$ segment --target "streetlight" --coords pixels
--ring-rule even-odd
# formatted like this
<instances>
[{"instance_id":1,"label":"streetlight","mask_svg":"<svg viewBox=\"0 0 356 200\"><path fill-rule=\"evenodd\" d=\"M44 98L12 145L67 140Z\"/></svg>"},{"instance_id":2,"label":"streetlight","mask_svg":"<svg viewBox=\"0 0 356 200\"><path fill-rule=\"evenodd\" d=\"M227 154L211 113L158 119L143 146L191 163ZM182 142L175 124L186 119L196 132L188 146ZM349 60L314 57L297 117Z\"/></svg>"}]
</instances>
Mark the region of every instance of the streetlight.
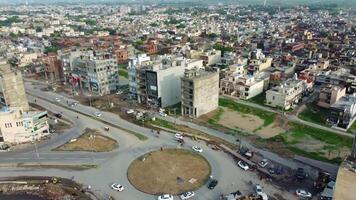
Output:
<instances>
[{"instance_id":1,"label":"streetlight","mask_svg":"<svg viewBox=\"0 0 356 200\"><path fill-rule=\"evenodd\" d=\"M37 146L36 140L34 135L32 135L34 143L36 156L39 161L39 157L40 158Z\"/></svg>"}]
</instances>

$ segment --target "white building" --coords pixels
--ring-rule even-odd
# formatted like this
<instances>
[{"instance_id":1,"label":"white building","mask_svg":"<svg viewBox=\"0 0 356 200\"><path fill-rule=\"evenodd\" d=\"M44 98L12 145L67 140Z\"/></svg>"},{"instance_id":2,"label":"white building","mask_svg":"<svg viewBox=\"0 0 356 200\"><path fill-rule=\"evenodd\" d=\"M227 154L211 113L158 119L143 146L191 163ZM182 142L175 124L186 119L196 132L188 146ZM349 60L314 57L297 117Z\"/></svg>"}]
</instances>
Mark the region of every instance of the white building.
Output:
<instances>
[{"instance_id":1,"label":"white building","mask_svg":"<svg viewBox=\"0 0 356 200\"><path fill-rule=\"evenodd\" d=\"M268 106L280 108L285 110L289 110L295 104L299 102L302 97L302 94L306 89L307 84L305 80L299 80L296 76L292 79L289 79L278 86L274 87L266 92L266 103Z\"/></svg>"}]
</instances>

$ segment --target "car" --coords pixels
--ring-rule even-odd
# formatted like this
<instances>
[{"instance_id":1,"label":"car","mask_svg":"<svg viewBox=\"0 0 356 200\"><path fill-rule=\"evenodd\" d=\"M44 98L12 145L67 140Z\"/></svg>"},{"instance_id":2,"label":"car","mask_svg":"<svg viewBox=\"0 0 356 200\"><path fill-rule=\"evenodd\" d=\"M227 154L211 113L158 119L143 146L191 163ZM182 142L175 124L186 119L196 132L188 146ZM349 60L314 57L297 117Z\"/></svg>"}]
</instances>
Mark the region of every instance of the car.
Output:
<instances>
[{"instance_id":1,"label":"car","mask_svg":"<svg viewBox=\"0 0 356 200\"><path fill-rule=\"evenodd\" d=\"M208 185L207 187L212 190L215 188L218 183L219 182L215 179L212 179Z\"/></svg>"},{"instance_id":2,"label":"car","mask_svg":"<svg viewBox=\"0 0 356 200\"><path fill-rule=\"evenodd\" d=\"M261 160L258 164L259 166L263 168L267 166L269 164L267 159L265 159Z\"/></svg>"},{"instance_id":3,"label":"car","mask_svg":"<svg viewBox=\"0 0 356 200\"><path fill-rule=\"evenodd\" d=\"M97 117L101 117L103 115L99 112L94 112L94 115Z\"/></svg>"},{"instance_id":4,"label":"car","mask_svg":"<svg viewBox=\"0 0 356 200\"><path fill-rule=\"evenodd\" d=\"M158 200L173 200L173 196L169 194L163 194L165 195L158 196Z\"/></svg>"},{"instance_id":5,"label":"car","mask_svg":"<svg viewBox=\"0 0 356 200\"><path fill-rule=\"evenodd\" d=\"M124 187L122 185L115 183L111 185L111 188L115 190L120 192L124 190Z\"/></svg>"},{"instance_id":6,"label":"car","mask_svg":"<svg viewBox=\"0 0 356 200\"><path fill-rule=\"evenodd\" d=\"M115 93L118 95L124 94L123 93L123 91L119 90Z\"/></svg>"},{"instance_id":7,"label":"car","mask_svg":"<svg viewBox=\"0 0 356 200\"><path fill-rule=\"evenodd\" d=\"M202 153L203 151L203 149L197 146L193 146L192 149L197 152Z\"/></svg>"},{"instance_id":8,"label":"car","mask_svg":"<svg viewBox=\"0 0 356 200\"><path fill-rule=\"evenodd\" d=\"M178 133L177 133L174 135L176 139L180 140L183 139L183 135L182 135Z\"/></svg>"},{"instance_id":9,"label":"car","mask_svg":"<svg viewBox=\"0 0 356 200\"><path fill-rule=\"evenodd\" d=\"M53 115L56 116L54 117L60 118L63 116L59 113L57 113Z\"/></svg>"},{"instance_id":10,"label":"car","mask_svg":"<svg viewBox=\"0 0 356 200\"><path fill-rule=\"evenodd\" d=\"M159 115L163 117L166 117L167 115L167 114L163 112L159 112Z\"/></svg>"},{"instance_id":11,"label":"car","mask_svg":"<svg viewBox=\"0 0 356 200\"><path fill-rule=\"evenodd\" d=\"M180 195L181 200L189 199L195 196L195 193L193 191L190 191L186 192Z\"/></svg>"},{"instance_id":12,"label":"car","mask_svg":"<svg viewBox=\"0 0 356 200\"><path fill-rule=\"evenodd\" d=\"M296 178L301 181L302 180L304 180L306 176L306 174L303 168L298 168L296 174Z\"/></svg>"},{"instance_id":13,"label":"car","mask_svg":"<svg viewBox=\"0 0 356 200\"><path fill-rule=\"evenodd\" d=\"M130 109L125 112L128 114L133 114L135 111L132 109Z\"/></svg>"},{"instance_id":14,"label":"car","mask_svg":"<svg viewBox=\"0 0 356 200\"><path fill-rule=\"evenodd\" d=\"M256 194L260 195L264 194L264 192L261 185L257 184L256 184L254 188Z\"/></svg>"},{"instance_id":15,"label":"car","mask_svg":"<svg viewBox=\"0 0 356 200\"><path fill-rule=\"evenodd\" d=\"M60 102L61 100L61 99L57 97L56 96L55 101Z\"/></svg>"},{"instance_id":16,"label":"car","mask_svg":"<svg viewBox=\"0 0 356 200\"><path fill-rule=\"evenodd\" d=\"M249 168L248 164L241 160L238 162L238 166L242 169L246 171L250 169Z\"/></svg>"},{"instance_id":17,"label":"car","mask_svg":"<svg viewBox=\"0 0 356 200\"><path fill-rule=\"evenodd\" d=\"M312 198L312 194L309 192L305 190L301 189L297 189L295 192L295 195L301 198Z\"/></svg>"}]
</instances>

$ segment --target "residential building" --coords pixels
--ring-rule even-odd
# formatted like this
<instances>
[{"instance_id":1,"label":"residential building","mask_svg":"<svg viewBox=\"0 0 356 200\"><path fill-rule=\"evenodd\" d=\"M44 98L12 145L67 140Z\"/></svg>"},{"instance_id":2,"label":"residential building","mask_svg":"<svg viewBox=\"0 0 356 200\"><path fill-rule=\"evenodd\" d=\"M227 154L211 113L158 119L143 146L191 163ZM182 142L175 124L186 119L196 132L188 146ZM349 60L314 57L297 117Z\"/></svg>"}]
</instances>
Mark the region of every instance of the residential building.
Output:
<instances>
[{"instance_id":1,"label":"residential building","mask_svg":"<svg viewBox=\"0 0 356 200\"><path fill-rule=\"evenodd\" d=\"M81 88L87 89L91 92L96 95L101 95L113 93L119 89L119 82L118 67L116 58L112 54L105 52L94 52L94 54L89 56L83 56L76 58L73 62L74 68L73 73L73 77L75 77Z\"/></svg>"},{"instance_id":2,"label":"residential building","mask_svg":"<svg viewBox=\"0 0 356 200\"><path fill-rule=\"evenodd\" d=\"M330 106L330 113L327 120L330 123L335 127L336 127L347 130L352 124L355 121L356 117L356 94L352 94L354 95L348 95L341 98L335 103Z\"/></svg>"},{"instance_id":3,"label":"residential building","mask_svg":"<svg viewBox=\"0 0 356 200\"><path fill-rule=\"evenodd\" d=\"M190 117L195 118L212 111L218 108L219 90L219 72L215 71L208 71L196 69L185 71L184 75L181 79L181 91L182 97L181 103L182 115Z\"/></svg>"},{"instance_id":4,"label":"residential building","mask_svg":"<svg viewBox=\"0 0 356 200\"><path fill-rule=\"evenodd\" d=\"M271 67L272 62L272 58L268 57L267 57L263 54L261 49L258 49L250 53L249 59L248 62L248 73L251 74L268 69L270 67Z\"/></svg>"},{"instance_id":5,"label":"residential building","mask_svg":"<svg viewBox=\"0 0 356 200\"><path fill-rule=\"evenodd\" d=\"M318 106L325 108L330 108L330 106L336 102L345 95L346 91L346 89L345 87L329 85L324 85L320 90L319 97Z\"/></svg>"},{"instance_id":6,"label":"residential building","mask_svg":"<svg viewBox=\"0 0 356 200\"><path fill-rule=\"evenodd\" d=\"M27 53L23 53L19 54L18 59L18 66L20 67L24 67L28 65L33 61L35 60L40 56L39 53L33 52L25 52Z\"/></svg>"},{"instance_id":7,"label":"residential building","mask_svg":"<svg viewBox=\"0 0 356 200\"><path fill-rule=\"evenodd\" d=\"M48 119L47 111L32 111L24 112L21 108L13 107L7 107L5 106L0 113L0 132L2 139L5 143L18 144L33 141L38 139L51 133L49 131L49 126L47 121Z\"/></svg>"},{"instance_id":8,"label":"residential building","mask_svg":"<svg viewBox=\"0 0 356 200\"><path fill-rule=\"evenodd\" d=\"M215 50L215 49L213 50L209 50L205 52L201 55L201 58L203 61L204 66L211 66L216 64L220 62L221 62L221 51L219 50Z\"/></svg>"},{"instance_id":9,"label":"residential building","mask_svg":"<svg viewBox=\"0 0 356 200\"><path fill-rule=\"evenodd\" d=\"M171 55L155 56L148 59L147 55L143 54L136 57L130 60L128 68L130 92L137 99L139 103L144 103L153 107L167 107L179 103L181 98L181 84L180 79L184 74L186 60L181 56Z\"/></svg>"},{"instance_id":10,"label":"residential building","mask_svg":"<svg viewBox=\"0 0 356 200\"><path fill-rule=\"evenodd\" d=\"M119 48L121 49L117 49L115 52L118 65L119 64L124 64L128 62L128 51L124 48Z\"/></svg>"},{"instance_id":11,"label":"residential building","mask_svg":"<svg viewBox=\"0 0 356 200\"><path fill-rule=\"evenodd\" d=\"M282 109L287 110L291 109L293 105L299 102L299 101L302 97L302 93L306 90L306 81L304 80L299 80L295 74L294 78L290 79L287 80L279 85L274 87L269 90L266 91L266 105L273 107L276 107Z\"/></svg>"},{"instance_id":12,"label":"residential building","mask_svg":"<svg viewBox=\"0 0 356 200\"><path fill-rule=\"evenodd\" d=\"M13 69L11 69L9 65L3 62L4 63L0 63L0 69L1 91L1 102L7 106L17 107L21 108L25 111L29 111L29 106L24 86L22 75L20 71Z\"/></svg>"},{"instance_id":13,"label":"residential building","mask_svg":"<svg viewBox=\"0 0 356 200\"><path fill-rule=\"evenodd\" d=\"M45 73L46 79L51 81L52 82L60 82L64 80L63 68L62 67L61 62L58 58L57 53L47 53L49 54L43 57L42 58L42 62L45 66Z\"/></svg>"}]
</instances>

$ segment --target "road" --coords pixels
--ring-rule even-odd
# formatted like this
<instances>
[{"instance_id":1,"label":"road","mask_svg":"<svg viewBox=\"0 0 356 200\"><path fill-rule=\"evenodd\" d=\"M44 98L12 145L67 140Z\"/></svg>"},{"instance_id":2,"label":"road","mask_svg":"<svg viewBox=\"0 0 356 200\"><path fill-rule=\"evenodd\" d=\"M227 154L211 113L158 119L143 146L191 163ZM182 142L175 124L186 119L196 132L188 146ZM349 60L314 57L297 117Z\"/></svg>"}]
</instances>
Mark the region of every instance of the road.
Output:
<instances>
[{"instance_id":1,"label":"road","mask_svg":"<svg viewBox=\"0 0 356 200\"><path fill-rule=\"evenodd\" d=\"M162 131L159 138L154 137L150 130L136 125L126 121L111 113L102 112L101 120L138 132L150 138L145 141L140 141L133 135L115 127L110 127L110 131L105 133L119 142L119 148L111 152L103 153L73 152L57 152L51 151L51 149L77 136L86 128L102 129L106 124L87 116L98 110L81 104L74 108L85 114L83 115L66 108L65 104L66 100L73 101L73 100L65 98L60 102L55 101L55 97L64 98L59 95L51 92L46 92L42 91L30 84L26 83L26 91L31 95L28 95L30 102L34 102L34 95L44 99L36 98L36 103L55 113L62 112L64 117L74 123L74 127L64 134L56 135L50 140L38 145L39 159L37 159L36 152L33 145L11 152L1 153L0 160L0 165L23 163L62 164L95 164L99 167L88 170L80 171L53 169L14 168L4 166L0 168L0 177L19 176L25 175L30 176L58 176L68 178L74 176L74 180L87 185L91 185L95 192L101 194L108 194L113 196L117 199L138 199L145 200L156 199L157 197L143 193L137 190L129 183L126 173L130 163L139 156L162 147L167 148L176 148L178 144L173 138L171 134ZM277 193L288 199L295 199L291 192L288 192L279 190L269 183L260 180L255 173L242 171L238 168L233 159L223 152L212 150L203 143L187 139L184 148L190 149L194 145L198 145L204 149L203 155L209 162L212 168L212 175L219 180L218 186L213 190L209 190L204 186L196 191L196 199L206 200L217 199L223 192L224 194L238 190L246 194L252 192L252 187L248 182L258 183L262 185L267 194L273 194ZM117 182L125 186L125 191L121 193L112 191L109 187L112 182ZM79 116L78 120L75 116Z\"/></svg>"}]
</instances>

